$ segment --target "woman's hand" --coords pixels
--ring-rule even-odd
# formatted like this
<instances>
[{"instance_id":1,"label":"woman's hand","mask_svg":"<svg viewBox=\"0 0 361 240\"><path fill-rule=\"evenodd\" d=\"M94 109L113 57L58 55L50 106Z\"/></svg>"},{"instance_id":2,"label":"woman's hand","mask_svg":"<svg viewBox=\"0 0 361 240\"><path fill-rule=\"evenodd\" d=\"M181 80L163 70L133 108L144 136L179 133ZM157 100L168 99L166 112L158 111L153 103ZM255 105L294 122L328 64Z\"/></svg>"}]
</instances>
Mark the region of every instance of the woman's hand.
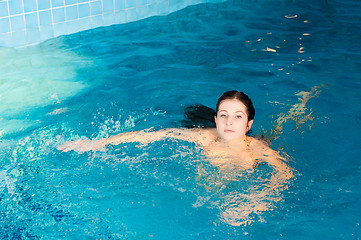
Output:
<instances>
[{"instance_id":1,"label":"woman's hand","mask_svg":"<svg viewBox=\"0 0 361 240\"><path fill-rule=\"evenodd\" d=\"M78 139L78 140L67 142L63 144L56 148L60 151L65 152L66 152L74 150L75 151L81 153L89 151L94 151L103 150L105 146L105 143L101 140L92 140L94 141L87 139Z\"/></svg>"}]
</instances>

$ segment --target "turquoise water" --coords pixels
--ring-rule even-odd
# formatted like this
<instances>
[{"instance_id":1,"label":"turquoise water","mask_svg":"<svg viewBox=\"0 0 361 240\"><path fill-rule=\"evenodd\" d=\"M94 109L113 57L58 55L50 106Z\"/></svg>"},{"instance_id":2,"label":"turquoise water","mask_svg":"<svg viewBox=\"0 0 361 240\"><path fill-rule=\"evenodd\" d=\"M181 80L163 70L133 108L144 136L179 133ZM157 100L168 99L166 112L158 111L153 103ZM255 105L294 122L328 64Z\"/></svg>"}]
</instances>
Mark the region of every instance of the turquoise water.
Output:
<instances>
[{"instance_id":1,"label":"turquoise water","mask_svg":"<svg viewBox=\"0 0 361 240\"><path fill-rule=\"evenodd\" d=\"M204 4L193 6L167 16L153 17L142 21L92 30L54 39L25 49L0 49L1 68L0 87L0 218L0 239L361 239L360 185L361 171L359 134L361 122L360 95L361 80L359 40L361 36L360 2L354 1L301 1L257 1L229 1L221 4ZM257 194L263 193L272 172L267 166L260 166L252 172L222 172L209 164L201 149L195 144L173 140L165 140L148 145L126 144L111 147L105 152L78 154L73 152L61 153L55 149L60 144L79 137L100 138L126 131L181 126L184 107L197 102L212 107L223 92L232 89L242 90L252 98L257 112L252 133L273 139L271 146L289 157L287 163L294 171L295 177L287 184L288 188L268 198L257 198ZM239 205L252 212L228 222L224 216L230 210L236 211ZM255 211L256 200L270 205L267 211ZM206 177L199 179L199 165L203 168Z\"/></svg>"}]
</instances>

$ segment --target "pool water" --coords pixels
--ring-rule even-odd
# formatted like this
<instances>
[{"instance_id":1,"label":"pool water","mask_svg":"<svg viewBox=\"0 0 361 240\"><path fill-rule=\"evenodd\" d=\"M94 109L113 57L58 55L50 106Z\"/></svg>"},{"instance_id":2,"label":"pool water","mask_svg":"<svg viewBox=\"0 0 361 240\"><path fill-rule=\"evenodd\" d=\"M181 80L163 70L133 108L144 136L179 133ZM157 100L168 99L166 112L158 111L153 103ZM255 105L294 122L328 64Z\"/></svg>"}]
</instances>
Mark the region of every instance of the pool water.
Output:
<instances>
[{"instance_id":1,"label":"pool water","mask_svg":"<svg viewBox=\"0 0 361 240\"><path fill-rule=\"evenodd\" d=\"M153 17L141 21L91 30L50 40L41 44L21 49L0 49L1 72L0 83L0 235L1 239L360 239L361 155L361 104L361 51L358 44L361 34L360 3L356 1L229 1L224 3L195 5L169 15ZM252 171L225 171L210 164L199 145L183 141L168 139L146 145L133 143L111 146L104 152L62 153L55 148L62 143L82 137L97 139L127 131L181 127L184 108L197 102L213 108L222 92L234 89L245 91L252 99L257 110L252 134L272 140L271 147L281 152L294 175L278 193L265 192L273 171L266 165L259 166ZM229 212L237 216L231 219L227 218Z\"/></svg>"}]
</instances>

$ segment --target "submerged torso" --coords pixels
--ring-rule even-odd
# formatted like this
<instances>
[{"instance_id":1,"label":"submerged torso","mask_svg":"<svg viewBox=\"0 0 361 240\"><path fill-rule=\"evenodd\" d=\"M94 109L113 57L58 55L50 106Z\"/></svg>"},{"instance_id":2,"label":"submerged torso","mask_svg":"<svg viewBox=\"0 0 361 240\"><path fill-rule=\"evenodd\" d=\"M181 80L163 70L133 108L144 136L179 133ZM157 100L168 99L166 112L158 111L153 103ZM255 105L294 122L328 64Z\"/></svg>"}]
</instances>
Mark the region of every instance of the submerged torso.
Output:
<instances>
[{"instance_id":1,"label":"submerged torso","mask_svg":"<svg viewBox=\"0 0 361 240\"><path fill-rule=\"evenodd\" d=\"M219 138L216 129L204 129L206 130L201 130L199 140L198 142L203 146L204 151L212 165L222 168L226 167L235 166L245 169L252 169L257 162L257 160L267 156L266 151L273 151L267 147L264 143L254 138L246 136L240 139L236 139L231 141L226 141Z\"/></svg>"}]
</instances>

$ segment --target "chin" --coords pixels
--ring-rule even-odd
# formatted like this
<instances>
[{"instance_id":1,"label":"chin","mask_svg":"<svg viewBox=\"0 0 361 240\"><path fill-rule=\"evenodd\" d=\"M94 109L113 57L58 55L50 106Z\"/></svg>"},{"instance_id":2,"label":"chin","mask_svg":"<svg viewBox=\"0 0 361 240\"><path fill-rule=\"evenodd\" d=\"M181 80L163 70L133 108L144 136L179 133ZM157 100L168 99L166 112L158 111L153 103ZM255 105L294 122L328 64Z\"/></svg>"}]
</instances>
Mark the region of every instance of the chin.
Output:
<instances>
[{"instance_id":1,"label":"chin","mask_svg":"<svg viewBox=\"0 0 361 240\"><path fill-rule=\"evenodd\" d=\"M235 140L240 139L243 137L242 135L236 132L228 133L226 133L221 130L222 131L217 131L220 138L227 141Z\"/></svg>"}]
</instances>

